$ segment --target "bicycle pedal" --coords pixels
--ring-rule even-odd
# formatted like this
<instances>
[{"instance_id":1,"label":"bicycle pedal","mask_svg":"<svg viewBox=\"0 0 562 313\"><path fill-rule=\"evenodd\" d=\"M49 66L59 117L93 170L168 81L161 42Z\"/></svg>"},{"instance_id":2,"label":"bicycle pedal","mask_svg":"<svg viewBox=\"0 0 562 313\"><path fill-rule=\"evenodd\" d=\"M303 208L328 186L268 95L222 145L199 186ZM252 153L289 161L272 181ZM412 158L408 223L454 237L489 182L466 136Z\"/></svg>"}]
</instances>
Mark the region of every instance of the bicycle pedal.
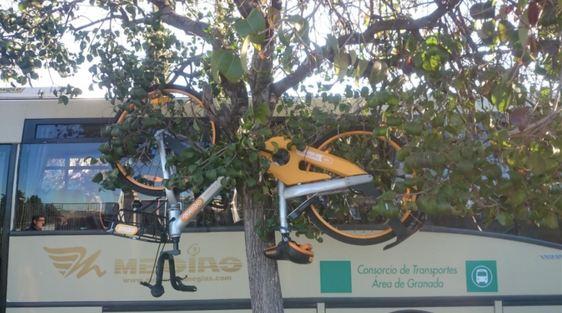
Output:
<instances>
[{"instance_id":1,"label":"bicycle pedal","mask_svg":"<svg viewBox=\"0 0 562 313\"><path fill-rule=\"evenodd\" d=\"M281 241L280 243L274 246L269 247L263 251L266 257L277 260L288 260L294 263L301 264L309 264L313 261L314 254L312 251L312 246L309 244L299 244L293 241Z\"/></svg>"}]
</instances>

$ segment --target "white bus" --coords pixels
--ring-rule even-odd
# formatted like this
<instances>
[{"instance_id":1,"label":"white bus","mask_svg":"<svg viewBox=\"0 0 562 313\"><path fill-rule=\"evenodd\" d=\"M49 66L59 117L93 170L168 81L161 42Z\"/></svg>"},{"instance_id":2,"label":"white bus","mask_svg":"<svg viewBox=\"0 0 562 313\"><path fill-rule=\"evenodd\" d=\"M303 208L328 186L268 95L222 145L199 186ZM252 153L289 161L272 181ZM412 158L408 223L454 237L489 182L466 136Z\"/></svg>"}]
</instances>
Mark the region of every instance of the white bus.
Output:
<instances>
[{"instance_id":1,"label":"white bus","mask_svg":"<svg viewBox=\"0 0 562 313\"><path fill-rule=\"evenodd\" d=\"M102 99L78 99L65 106L54 99L41 98L37 90L6 90L0 101L0 136L1 250L0 287L1 311L12 313L48 312L251 312L243 232L241 226L232 223L228 212L204 215L185 232L181 241L182 254L176 261L178 275L187 276L186 281L199 287L196 293L180 293L165 284L166 292L162 298L152 298L148 289L138 283L150 279L156 251L154 244L114 237L106 233L107 220L125 201L122 192L103 191L90 180L97 172L107 169L107 165L93 164L88 160L99 156L100 128L113 121L114 113L111 105ZM315 260L310 266L278 262L286 312L401 313L411 312L456 313L464 312L493 313L562 313L562 236L559 232L522 225L517 230L498 227L495 232L479 232L466 220L445 217L436 219L406 241L385 252L381 246L351 246L324 237L323 243L315 243ZM45 231L25 231L35 214L43 214L46 218Z\"/></svg>"}]
</instances>

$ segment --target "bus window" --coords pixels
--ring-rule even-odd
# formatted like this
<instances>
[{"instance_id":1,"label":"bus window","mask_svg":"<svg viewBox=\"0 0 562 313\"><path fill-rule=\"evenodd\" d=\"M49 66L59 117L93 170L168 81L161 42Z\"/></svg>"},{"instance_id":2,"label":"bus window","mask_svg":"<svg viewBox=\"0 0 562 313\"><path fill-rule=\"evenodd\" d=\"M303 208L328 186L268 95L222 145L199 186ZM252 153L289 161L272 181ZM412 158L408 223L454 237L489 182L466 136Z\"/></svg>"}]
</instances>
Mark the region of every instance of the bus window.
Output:
<instances>
[{"instance_id":1,"label":"bus window","mask_svg":"<svg viewBox=\"0 0 562 313\"><path fill-rule=\"evenodd\" d=\"M81 230L99 230L108 227L108 216L114 213L118 208L119 191L100 190L100 186L92 182L92 178L101 171L110 170L110 165L92 161L100 157L99 146L103 140L100 135L101 128L110 122L106 119L40 119L25 121L19 164L14 225L15 230L23 230L30 224L33 216L40 214L45 215L46 219L44 230L76 231Z\"/></svg>"},{"instance_id":2,"label":"bus window","mask_svg":"<svg viewBox=\"0 0 562 313\"><path fill-rule=\"evenodd\" d=\"M462 217L446 214L442 214L438 216L432 216L426 224L436 226L459 229L464 229L509 235L535 239L557 243L562 243L562 226L557 229L552 229L545 226L540 226L527 220L516 219L511 225L502 225L497 221L486 221L481 214L475 214L474 216ZM562 225L562 215L559 218L559 224Z\"/></svg>"},{"instance_id":3,"label":"bus window","mask_svg":"<svg viewBox=\"0 0 562 313\"><path fill-rule=\"evenodd\" d=\"M110 165L91 161L101 156L98 147L104 140L100 135L101 128L112 121L105 119L34 119L25 121L23 138L20 153L16 198L16 206L13 224L16 231L23 230L28 227L34 215L42 214L47 218L44 230L60 231L102 230L110 226L113 216L121 206L128 207L133 199L141 200L146 210L156 210L163 202L153 197L136 193L104 190L91 180L99 172L110 170ZM230 226L236 222L230 209L219 207L209 207L189 226L193 228L201 227ZM189 205L190 197L186 196L185 205Z\"/></svg>"},{"instance_id":4,"label":"bus window","mask_svg":"<svg viewBox=\"0 0 562 313\"><path fill-rule=\"evenodd\" d=\"M91 181L93 177L97 172L109 170L109 165L93 162L99 155L98 149L99 143L74 143L48 144L23 144L21 148L15 219L14 224L16 230L26 229L34 215L43 214L46 218L45 230L91 230L106 228L104 217L116 210L119 196L119 192L100 190L100 186Z\"/></svg>"}]
</instances>

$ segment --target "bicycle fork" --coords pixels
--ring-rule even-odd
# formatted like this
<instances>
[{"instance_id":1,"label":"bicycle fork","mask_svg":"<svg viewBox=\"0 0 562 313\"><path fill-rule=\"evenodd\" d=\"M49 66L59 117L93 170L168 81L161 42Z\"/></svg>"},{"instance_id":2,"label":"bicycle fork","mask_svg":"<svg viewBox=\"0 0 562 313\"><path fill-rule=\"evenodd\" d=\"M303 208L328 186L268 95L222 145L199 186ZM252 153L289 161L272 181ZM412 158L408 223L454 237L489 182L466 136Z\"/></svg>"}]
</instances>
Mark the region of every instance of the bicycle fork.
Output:
<instances>
[{"instance_id":1,"label":"bicycle fork","mask_svg":"<svg viewBox=\"0 0 562 313\"><path fill-rule=\"evenodd\" d=\"M223 177L219 177L198 197L194 200L188 208L183 211L182 204L179 200L179 195L177 191L165 188L166 197L168 206L167 211L168 219L167 223L168 237L171 239L173 246L172 250L162 251L158 257L156 267L156 280L154 286L148 282L141 282L142 285L148 287L154 297L159 297L164 294L164 288L162 284L165 261L168 261L171 285L175 290L193 292L197 290L196 286L184 285L181 278L175 274L175 265L174 256L180 255L179 242L182 231L193 217L195 217L222 189L222 183ZM175 173L176 169L172 166L167 166L166 161L167 156L165 138L169 134L164 130L160 130L155 133L155 138L157 142L163 176L165 180L170 179Z\"/></svg>"},{"instance_id":2,"label":"bicycle fork","mask_svg":"<svg viewBox=\"0 0 562 313\"><path fill-rule=\"evenodd\" d=\"M310 244L299 244L291 240L290 235L290 222L297 218L311 205L318 201L318 197L322 195L343 192L348 192L351 187L364 190L368 193L375 195L381 194L371 183L373 179L372 175L366 174L333 179L317 182L309 183L288 187L282 182L278 180L279 220L280 226L281 240L277 245L267 248L264 252L267 257L278 260L289 260L295 263L304 264L311 263L314 255ZM304 196L310 196L304 201L294 210L288 214L287 205L287 200Z\"/></svg>"}]
</instances>

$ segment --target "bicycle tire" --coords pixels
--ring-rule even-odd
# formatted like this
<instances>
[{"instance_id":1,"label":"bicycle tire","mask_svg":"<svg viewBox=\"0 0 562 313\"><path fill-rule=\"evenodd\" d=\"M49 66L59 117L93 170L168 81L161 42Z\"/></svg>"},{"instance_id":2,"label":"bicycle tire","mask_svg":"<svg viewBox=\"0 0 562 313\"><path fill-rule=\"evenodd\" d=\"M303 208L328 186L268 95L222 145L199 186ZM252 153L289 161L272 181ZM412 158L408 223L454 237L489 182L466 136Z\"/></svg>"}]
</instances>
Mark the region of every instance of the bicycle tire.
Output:
<instances>
[{"instance_id":1,"label":"bicycle tire","mask_svg":"<svg viewBox=\"0 0 562 313\"><path fill-rule=\"evenodd\" d=\"M336 201L330 200L325 206L313 205L307 211L307 215L310 221L319 229L324 233L332 238L345 243L355 245L371 245L378 244L393 239L396 235L390 226L387 224L388 220L377 222L371 222L367 220L367 223L351 223L348 219L354 220L348 216L345 218L345 212L341 212L339 219L329 215L335 215L336 209L330 206ZM336 130L329 133L315 143L314 146L319 149L324 151L328 150L337 155L348 158L333 150L335 142L342 142L344 146L349 145L351 140L352 136L359 136L372 139L384 144L383 150L391 148L394 152L400 150L400 145L394 140L383 137L374 136L373 132L362 127L354 127L343 130ZM400 214L400 220L403 225L407 225L414 218L409 210L403 210ZM369 168L357 160L350 159L371 174L377 179L377 171ZM346 193L327 196L332 198L357 197L357 194ZM404 201L415 201L415 197L411 195L408 189L403 198ZM385 186L382 191L386 191L390 186ZM342 223L342 213L346 221ZM351 210L347 205L344 209ZM343 143L346 139L349 143ZM377 185L378 189L382 187Z\"/></svg>"},{"instance_id":2,"label":"bicycle tire","mask_svg":"<svg viewBox=\"0 0 562 313\"><path fill-rule=\"evenodd\" d=\"M151 196L165 196L165 190L158 157L154 149L147 158L145 153L142 167L139 163L139 155L123 158L115 162L114 166L119 173L119 177L120 181L134 190L143 194ZM172 96L177 95L185 97L186 101L191 103L197 107L203 108L203 103L199 94L188 87L173 85L165 85L167 86L150 89L147 96L149 99L156 100L154 105L167 105L166 100ZM204 122L208 125L204 127L209 129L210 133L207 137L211 144L215 144L218 136L216 125L212 120L193 117L193 123L198 122ZM115 124L122 124L129 114L130 110L122 110L116 115ZM134 161L139 166L135 169L136 165L132 164ZM160 99L164 99L164 103L159 103Z\"/></svg>"}]
</instances>

